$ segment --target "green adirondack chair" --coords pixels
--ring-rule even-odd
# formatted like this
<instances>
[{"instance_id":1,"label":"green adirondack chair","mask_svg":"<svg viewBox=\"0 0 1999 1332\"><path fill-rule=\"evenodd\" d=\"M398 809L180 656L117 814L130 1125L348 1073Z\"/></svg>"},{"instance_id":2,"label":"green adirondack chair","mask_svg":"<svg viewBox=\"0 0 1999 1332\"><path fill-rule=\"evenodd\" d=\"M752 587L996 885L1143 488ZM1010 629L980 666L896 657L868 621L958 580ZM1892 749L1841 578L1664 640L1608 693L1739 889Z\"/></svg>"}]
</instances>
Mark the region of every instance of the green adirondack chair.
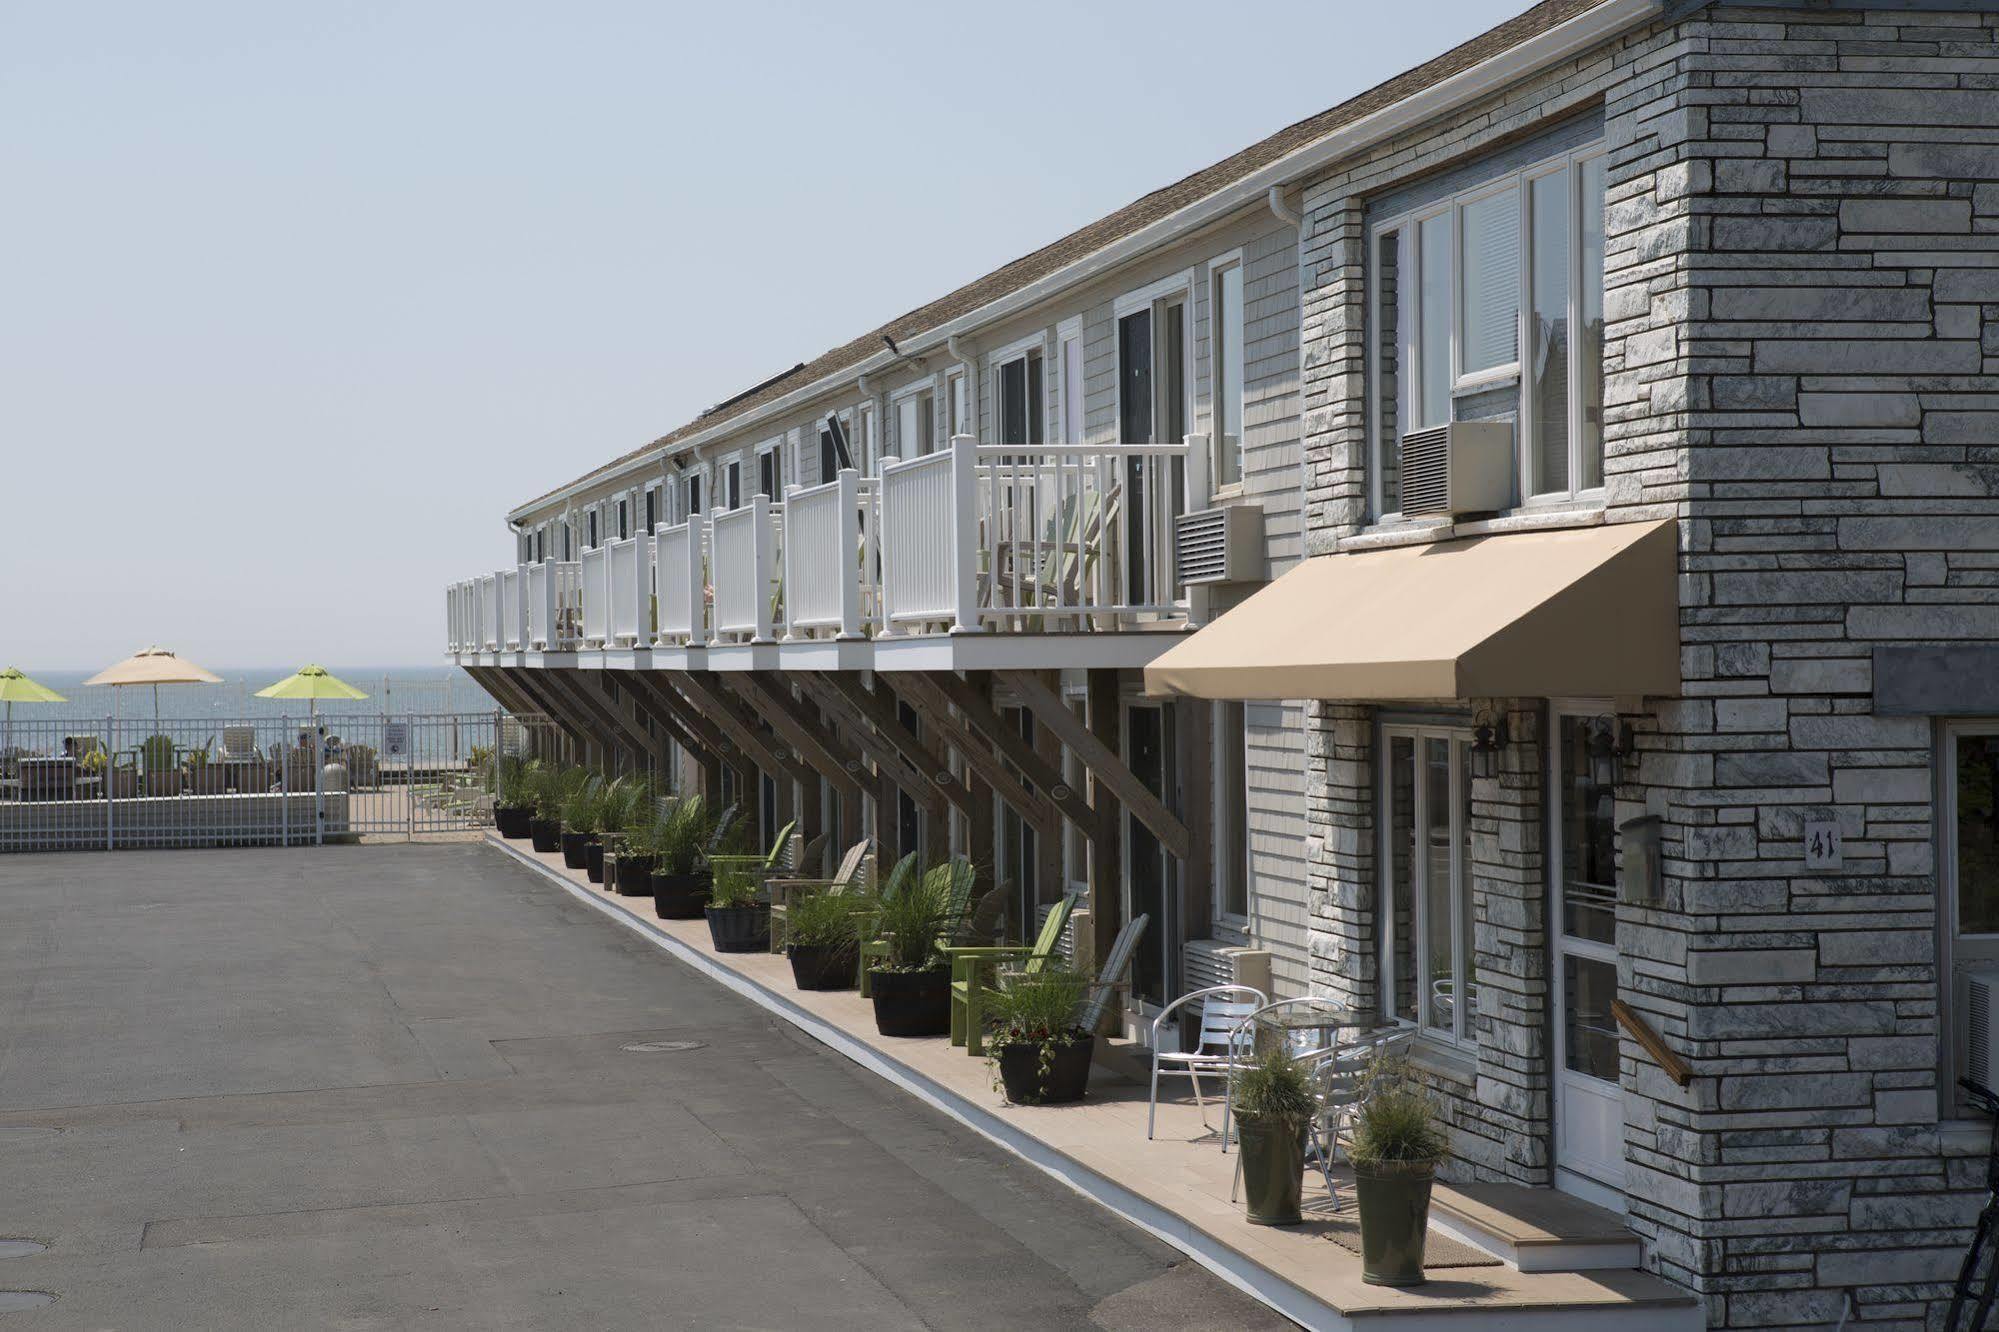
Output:
<instances>
[{"instance_id":1,"label":"green adirondack chair","mask_svg":"<svg viewBox=\"0 0 1999 1332\"><path fill-rule=\"evenodd\" d=\"M1076 902L1075 894L1067 894L1052 907L1035 942L1030 946L949 946L941 949L951 962L951 1044L965 1046L969 1055L983 1053L983 1012L985 995L994 988L1000 964L1020 961L1020 971L1032 975L1045 969L1053 959Z\"/></svg>"},{"instance_id":2,"label":"green adirondack chair","mask_svg":"<svg viewBox=\"0 0 1999 1332\"><path fill-rule=\"evenodd\" d=\"M926 877L945 876L950 892L949 918L955 923L950 932L952 937L960 937L971 906L971 893L976 883L976 874L970 863L962 857L955 857L922 873ZM860 944L858 963L858 987L861 998L871 997L869 970L876 960L891 955L888 941L880 939L866 939ZM937 942L940 950L951 944L951 937L940 937ZM916 858L913 854L903 858L913 866Z\"/></svg>"},{"instance_id":3,"label":"green adirondack chair","mask_svg":"<svg viewBox=\"0 0 1999 1332\"><path fill-rule=\"evenodd\" d=\"M758 878L760 882L781 869L783 856L796 823L786 823L779 831L768 852L743 854L732 853L712 854L707 857L708 864L718 875L729 869L747 870Z\"/></svg>"}]
</instances>

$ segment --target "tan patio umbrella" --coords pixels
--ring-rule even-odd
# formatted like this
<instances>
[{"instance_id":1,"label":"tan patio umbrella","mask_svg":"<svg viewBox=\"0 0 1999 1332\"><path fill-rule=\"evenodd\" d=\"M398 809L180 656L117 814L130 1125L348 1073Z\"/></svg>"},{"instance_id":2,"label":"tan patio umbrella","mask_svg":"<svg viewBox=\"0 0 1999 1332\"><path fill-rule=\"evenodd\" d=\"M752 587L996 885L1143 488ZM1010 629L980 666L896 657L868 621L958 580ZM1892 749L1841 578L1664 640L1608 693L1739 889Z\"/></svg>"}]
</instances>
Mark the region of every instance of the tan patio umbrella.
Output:
<instances>
[{"instance_id":1,"label":"tan patio umbrella","mask_svg":"<svg viewBox=\"0 0 1999 1332\"><path fill-rule=\"evenodd\" d=\"M114 687L152 685L155 708L155 722L159 721L158 685L174 683L221 683L221 678L190 662L177 657L171 650L156 646L148 646L130 657L104 670L85 682L86 686L105 685Z\"/></svg>"}]
</instances>

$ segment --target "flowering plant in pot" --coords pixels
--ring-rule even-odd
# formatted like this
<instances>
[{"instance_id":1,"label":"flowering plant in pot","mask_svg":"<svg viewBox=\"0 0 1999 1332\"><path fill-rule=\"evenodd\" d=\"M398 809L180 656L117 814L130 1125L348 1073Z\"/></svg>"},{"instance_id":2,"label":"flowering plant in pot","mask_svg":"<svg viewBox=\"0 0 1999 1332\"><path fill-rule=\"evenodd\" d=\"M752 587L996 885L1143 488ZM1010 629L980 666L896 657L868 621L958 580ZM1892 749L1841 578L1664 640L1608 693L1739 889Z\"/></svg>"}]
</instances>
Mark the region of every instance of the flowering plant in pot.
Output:
<instances>
[{"instance_id":1,"label":"flowering plant in pot","mask_svg":"<svg viewBox=\"0 0 1999 1332\"><path fill-rule=\"evenodd\" d=\"M1354 1120L1349 1156L1354 1168L1365 1283L1398 1287L1422 1284L1427 1219L1436 1166L1448 1155L1449 1144L1430 1098L1401 1060L1381 1060L1370 1068Z\"/></svg>"},{"instance_id":2,"label":"flowering plant in pot","mask_svg":"<svg viewBox=\"0 0 1999 1332\"><path fill-rule=\"evenodd\" d=\"M690 794L675 801L668 810L652 819L645 833L645 845L655 859L650 884L657 916L662 919L696 919L702 916L713 878L703 863L703 850L711 833L711 817L704 797Z\"/></svg>"},{"instance_id":3,"label":"flowering plant in pot","mask_svg":"<svg viewBox=\"0 0 1999 1332\"><path fill-rule=\"evenodd\" d=\"M1317 1108L1307 1072L1280 1044L1233 1073L1232 1105L1237 1131L1248 1222L1261 1225L1291 1225L1300 1223L1306 1130Z\"/></svg>"},{"instance_id":4,"label":"flowering plant in pot","mask_svg":"<svg viewBox=\"0 0 1999 1332\"><path fill-rule=\"evenodd\" d=\"M920 873L914 853L897 862L875 903L870 922L877 945L870 950L869 989L879 1033L886 1036L931 1036L948 1034L950 1023L950 969L938 946L949 939L961 924L975 870L961 857Z\"/></svg>"},{"instance_id":5,"label":"flowering plant in pot","mask_svg":"<svg viewBox=\"0 0 1999 1332\"><path fill-rule=\"evenodd\" d=\"M560 847L565 866L571 869L587 869L588 851L595 833L603 785L602 776L578 767L565 780L559 806L561 824Z\"/></svg>"},{"instance_id":6,"label":"flowering plant in pot","mask_svg":"<svg viewBox=\"0 0 1999 1332\"><path fill-rule=\"evenodd\" d=\"M741 952L764 951L769 948L769 906L760 897L761 887L753 873L744 867L730 866L717 873L705 913L713 945L718 952Z\"/></svg>"},{"instance_id":7,"label":"flowering plant in pot","mask_svg":"<svg viewBox=\"0 0 1999 1332\"><path fill-rule=\"evenodd\" d=\"M795 898L787 908L785 938L786 950L797 987L802 990L838 990L854 988L856 981L860 929L872 907L871 901L855 894L819 891Z\"/></svg>"},{"instance_id":8,"label":"flowering plant in pot","mask_svg":"<svg viewBox=\"0 0 1999 1332\"><path fill-rule=\"evenodd\" d=\"M986 1000L986 1015L990 1032L985 1041L988 1063L1007 1101L1014 1104L1057 1104L1081 1100L1087 1089L1095 1036L1077 1023L1077 1016L1090 992L1089 977L1062 969L1010 975Z\"/></svg>"}]
</instances>

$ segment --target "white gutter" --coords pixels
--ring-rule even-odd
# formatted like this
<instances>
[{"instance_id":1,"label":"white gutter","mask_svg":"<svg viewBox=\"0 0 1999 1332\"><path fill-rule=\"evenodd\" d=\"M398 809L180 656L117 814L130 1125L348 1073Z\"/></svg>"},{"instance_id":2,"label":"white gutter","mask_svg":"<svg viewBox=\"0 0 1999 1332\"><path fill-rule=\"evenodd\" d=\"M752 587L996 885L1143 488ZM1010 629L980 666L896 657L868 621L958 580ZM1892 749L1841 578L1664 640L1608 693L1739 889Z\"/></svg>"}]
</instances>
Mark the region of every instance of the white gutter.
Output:
<instances>
[{"instance_id":1,"label":"white gutter","mask_svg":"<svg viewBox=\"0 0 1999 1332\"><path fill-rule=\"evenodd\" d=\"M1288 184L1425 122L1437 118L1592 47L1665 11L1666 0L1605 0L1601 4L1511 48L1341 128L1035 282L911 339L900 355L909 358L1012 315L1110 271L1171 240L1268 199L1271 188ZM788 413L855 380L859 373L879 372L899 359L886 350L667 447L653 450L510 511L509 517L528 513L681 450L691 450L775 416Z\"/></svg>"}]
</instances>

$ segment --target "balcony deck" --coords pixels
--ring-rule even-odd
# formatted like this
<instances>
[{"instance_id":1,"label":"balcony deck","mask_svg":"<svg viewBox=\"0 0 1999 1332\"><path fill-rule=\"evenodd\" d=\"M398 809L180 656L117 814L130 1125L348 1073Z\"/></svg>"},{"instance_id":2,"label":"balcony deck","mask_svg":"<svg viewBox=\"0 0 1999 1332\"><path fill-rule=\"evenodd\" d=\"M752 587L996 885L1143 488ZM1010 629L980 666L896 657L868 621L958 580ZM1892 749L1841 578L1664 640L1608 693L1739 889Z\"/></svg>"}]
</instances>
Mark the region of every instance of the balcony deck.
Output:
<instances>
[{"instance_id":1,"label":"balcony deck","mask_svg":"<svg viewBox=\"0 0 1999 1332\"><path fill-rule=\"evenodd\" d=\"M781 502L765 497L596 546L576 561L524 564L453 584L447 590L447 653L460 665L715 671L1036 669L1054 666L1137 668L1149 663L1189 627L1191 598L1174 579L1174 534L1179 514L1207 504L1206 442L1194 435L1179 445L983 445L961 435L945 451L907 460L884 458L876 478L848 470L824 485L791 488Z\"/></svg>"}]
</instances>

